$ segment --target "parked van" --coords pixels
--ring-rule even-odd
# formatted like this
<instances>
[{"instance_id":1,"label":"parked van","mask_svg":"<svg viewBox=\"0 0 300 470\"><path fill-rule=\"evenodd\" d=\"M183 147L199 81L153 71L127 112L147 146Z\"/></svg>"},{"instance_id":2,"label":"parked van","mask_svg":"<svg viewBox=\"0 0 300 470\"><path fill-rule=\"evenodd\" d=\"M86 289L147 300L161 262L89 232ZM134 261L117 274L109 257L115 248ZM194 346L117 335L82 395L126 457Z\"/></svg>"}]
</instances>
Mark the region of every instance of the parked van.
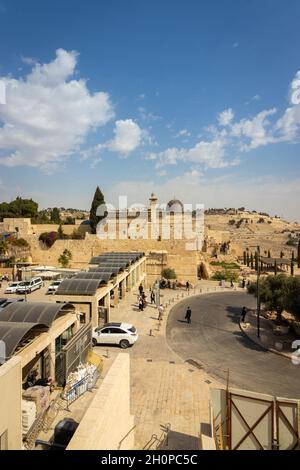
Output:
<instances>
[{"instance_id":1,"label":"parked van","mask_svg":"<svg viewBox=\"0 0 300 470\"><path fill-rule=\"evenodd\" d=\"M17 289L17 293L20 294L30 293L41 288L43 285L43 280L39 277L38 277L30 280L21 282L18 287Z\"/></svg>"}]
</instances>

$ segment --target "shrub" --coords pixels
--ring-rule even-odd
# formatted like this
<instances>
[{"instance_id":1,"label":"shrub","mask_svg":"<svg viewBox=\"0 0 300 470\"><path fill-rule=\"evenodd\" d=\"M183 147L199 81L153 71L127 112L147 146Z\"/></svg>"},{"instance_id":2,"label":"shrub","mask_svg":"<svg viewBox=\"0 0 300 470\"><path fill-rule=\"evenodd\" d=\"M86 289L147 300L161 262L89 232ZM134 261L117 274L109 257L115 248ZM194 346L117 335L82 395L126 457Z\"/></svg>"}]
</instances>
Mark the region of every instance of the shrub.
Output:
<instances>
[{"instance_id":1,"label":"shrub","mask_svg":"<svg viewBox=\"0 0 300 470\"><path fill-rule=\"evenodd\" d=\"M211 279L219 281L223 280L227 281L231 281L236 282L239 280L239 276L237 272L226 270L222 270L224 271L217 272L213 275Z\"/></svg>"},{"instance_id":2,"label":"shrub","mask_svg":"<svg viewBox=\"0 0 300 470\"><path fill-rule=\"evenodd\" d=\"M166 280L177 279L176 273L174 269L168 268L167 268L163 270L161 274L163 278L168 279Z\"/></svg>"},{"instance_id":3,"label":"shrub","mask_svg":"<svg viewBox=\"0 0 300 470\"><path fill-rule=\"evenodd\" d=\"M58 238L58 236L57 232L44 232L46 233L42 233L39 238L39 241L43 242L48 248L51 248L55 242Z\"/></svg>"}]
</instances>

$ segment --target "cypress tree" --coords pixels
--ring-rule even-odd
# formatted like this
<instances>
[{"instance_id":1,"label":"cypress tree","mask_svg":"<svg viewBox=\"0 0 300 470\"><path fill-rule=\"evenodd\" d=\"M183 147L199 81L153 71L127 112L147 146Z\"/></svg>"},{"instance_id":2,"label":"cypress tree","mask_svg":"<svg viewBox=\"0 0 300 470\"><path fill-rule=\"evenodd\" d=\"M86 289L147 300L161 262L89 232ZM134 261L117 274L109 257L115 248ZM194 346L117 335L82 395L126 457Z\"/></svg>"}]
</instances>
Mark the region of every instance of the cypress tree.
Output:
<instances>
[{"instance_id":1,"label":"cypress tree","mask_svg":"<svg viewBox=\"0 0 300 470\"><path fill-rule=\"evenodd\" d=\"M294 276L294 261L292 258L291 263L291 276Z\"/></svg>"},{"instance_id":2,"label":"cypress tree","mask_svg":"<svg viewBox=\"0 0 300 470\"><path fill-rule=\"evenodd\" d=\"M57 235L58 233L58 239L60 240L64 239L64 234L63 229L61 224L60 223L58 230Z\"/></svg>"},{"instance_id":3,"label":"cypress tree","mask_svg":"<svg viewBox=\"0 0 300 470\"><path fill-rule=\"evenodd\" d=\"M254 258L252 252L251 254L250 262L251 266L251 269L255 268L254 267Z\"/></svg>"},{"instance_id":4,"label":"cypress tree","mask_svg":"<svg viewBox=\"0 0 300 470\"><path fill-rule=\"evenodd\" d=\"M275 274L276 277L278 273L278 270L277 261L275 260L274 268Z\"/></svg>"},{"instance_id":5,"label":"cypress tree","mask_svg":"<svg viewBox=\"0 0 300 470\"><path fill-rule=\"evenodd\" d=\"M255 270L258 271L258 267L259 265L258 266L259 261L258 254L256 251L255 256Z\"/></svg>"},{"instance_id":6,"label":"cypress tree","mask_svg":"<svg viewBox=\"0 0 300 470\"><path fill-rule=\"evenodd\" d=\"M247 252L246 263L247 261L247 265L249 268L250 261L249 252Z\"/></svg>"},{"instance_id":7,"label":"cypress tree","mask_svg":"<svg viewBox=\"0 0 300 470\"><path fill-rule=\"evenodd\" d=\"M105 204L104 196L99 187L97 187L94 196L91 207L90 214L90 222L91 232L92 234L96 234L96 232L97 226L100 221L106 217L107 213L106 211L102 216L97 216L97 211L98 207Z\"/></svg>"},{"instance_id":8,"label":"cypress tree","mask_svg":"<svg viewBox=\"0 0 300 470\"><path fill-rule=\"evenodd\" d=\"M247 262L246 251L244 251L243 256L243 262L245 266Z\"/></svg>"},{"instance_id":9,"label":"cypress tree","mask_svg":"<svg viewBox=\"0 0 300 470\"><path fill-rule=\"evenodd\" d=\"M272 251L268 250L268 258L271 258L271 252Z\"/></svg>"}]
</instances>

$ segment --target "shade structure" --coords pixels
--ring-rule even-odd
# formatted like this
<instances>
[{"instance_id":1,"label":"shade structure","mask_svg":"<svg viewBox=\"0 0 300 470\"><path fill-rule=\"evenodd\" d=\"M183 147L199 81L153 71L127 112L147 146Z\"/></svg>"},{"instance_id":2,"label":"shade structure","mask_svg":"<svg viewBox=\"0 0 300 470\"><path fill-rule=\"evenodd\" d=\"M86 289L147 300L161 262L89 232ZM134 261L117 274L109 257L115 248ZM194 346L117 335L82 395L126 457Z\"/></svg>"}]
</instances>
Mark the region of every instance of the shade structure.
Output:
<instances>
[{"instance_id":1,"label":"shade structure","mask_svg":"<svg viewBox=\"0 0 300 470\"><path fill-rule=\"evenodd\" d=\"M115 277L120 271L118 268L108 267L94 266L89 269L90 274L91 273L97 273L108 274L112 277Z\"/></svg>"},{"instance_id":2,"label":"shade structure","mask_svg":"<svg viewBox=\"0 0 300 470\"><path fill-rule=\"evenodd\" d=\"M92 280L96 280L103 281L103 283L107 283L113 276L113 273L110 271L105 272L99 271L95 271L93 272L81 272L76 275L73 279L83 279L88 280L88 279Z\"/></svg>"},{"instance_id":3,"label":"shade structure","mask_svg":"<svg viewBox=\"0 0 300 470\"><path fill-rule=\"evenodd\" d=\"M0 315L1 322L42 324L50 328L55 319L67 313L75 313L75 307L70 303L65 304L40 302L14 302L3 309Z\"/></svg>"},{"instance_id":4,"label":"shade structure","mask_svg":"<svg viewBox=\"0 0 300 470\"><path fill-rule=\"evenodd\" d=\"M125 262L129 265L136 262L142 257L145 256L143 252L112 252L108 253L103 253L98 256L93 257L90 262L90 264L100 264L103 262Z\"/></svg>"},{"instance_id":5,"label":"shade structure","mask_svg":"<svg viewBox=\"0 0 300 470\"><path fill-rule=\"evenodd\" d=\"M47 331L47 326L42 324L26 322L18 323L16 322L0 321L0 340L4 346L2 349L1 354L0 361L1 364L5 362L10 359L18 347L25 345L37 335L44 331Z\"/></svg>"},{"instance_id":6,"label":"shade structure","mask_svg":"<svg viewBox=\"0 0 300 470\"><path fill-rule=\"evenodd\" d=\"M91 296L95 295L97 291L100 287L105 286L106 282L102 279L78 279L75 278L71 279L67 279L62 282L56 292L56 295L72 295Z\"/></svg>"}]
</instances>

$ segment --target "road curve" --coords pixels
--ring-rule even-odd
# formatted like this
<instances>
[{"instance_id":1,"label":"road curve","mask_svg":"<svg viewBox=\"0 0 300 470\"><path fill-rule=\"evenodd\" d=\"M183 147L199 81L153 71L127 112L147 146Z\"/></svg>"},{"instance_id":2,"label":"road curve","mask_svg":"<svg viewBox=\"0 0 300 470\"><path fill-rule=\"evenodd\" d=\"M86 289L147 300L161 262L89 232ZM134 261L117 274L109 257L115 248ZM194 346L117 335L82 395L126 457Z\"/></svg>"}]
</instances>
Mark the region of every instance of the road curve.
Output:
<instances>
[{"instance_id":1,"label":"road curve","mask_svg":"<svg viewBox=\"0 0 300 470\"><path fill-rule=\"evenodd\" d=\"M240 313L243 306L255 308L255 299L246 293L236 292L211 294L189 298L174 306L169 315L167 326L167 341L172 350L185 360L191 360L195 361L212 376L225 383L228 369L229 369L230 386L274 395L279 397L300 398L300 366L296 366L288 359L262 349L245 336L240 330L239 325ZM185 311L189 305L192 310L192 322L189 326L184 319Z\"/></svg>"}]
</instances>

